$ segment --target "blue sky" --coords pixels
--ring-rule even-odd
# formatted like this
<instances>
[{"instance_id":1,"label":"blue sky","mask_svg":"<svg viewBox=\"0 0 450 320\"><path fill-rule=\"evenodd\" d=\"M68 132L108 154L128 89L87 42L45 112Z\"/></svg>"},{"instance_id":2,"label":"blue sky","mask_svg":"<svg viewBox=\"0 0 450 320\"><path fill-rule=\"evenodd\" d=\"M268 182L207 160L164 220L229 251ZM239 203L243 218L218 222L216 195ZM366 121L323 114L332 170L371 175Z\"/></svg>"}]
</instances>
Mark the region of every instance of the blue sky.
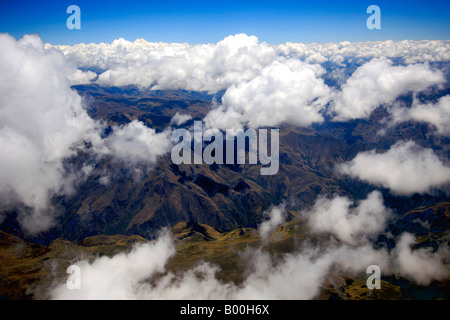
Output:
<instances>
[{"instance_id":1,"label":"blue sky","mask_svg":"<svg viewBox=\"0 0 450 320\"><path fill-rule=\"evenodd\" d=\"M141 37L149 41L162 42L215 43L229 35L239 33L257 36L262 41L274 44L289 42L318 43L349 41L450 39L450 1L383 1L373 0L343 1L267 1L263 0L255 1L145 1L98 1L72 0L46 1L0 0L0 32L8 32L18 39L25 34L38 33L45 41L54 44L65 44L110 42L121 37L131 41ZM81 30L68 30L65 22L69 16L66 12L67 7L72 4L78 5L81 9ZM378 5L381 10L381 30L368 30L365 22L369 16L366 12L367 7L372 4Z\"/></svg>"}]
</instances>

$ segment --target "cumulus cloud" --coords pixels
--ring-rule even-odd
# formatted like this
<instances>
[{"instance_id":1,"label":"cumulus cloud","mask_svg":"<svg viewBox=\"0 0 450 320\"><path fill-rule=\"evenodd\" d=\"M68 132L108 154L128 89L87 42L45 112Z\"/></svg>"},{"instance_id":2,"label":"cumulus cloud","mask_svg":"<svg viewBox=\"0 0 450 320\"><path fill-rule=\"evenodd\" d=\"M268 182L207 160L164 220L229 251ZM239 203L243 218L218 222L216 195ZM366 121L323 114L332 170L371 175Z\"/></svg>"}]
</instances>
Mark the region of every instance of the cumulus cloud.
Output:
<instances>
[{"instance_id":1,"label":"cumulus cloud","mask_svg":"<svg viewBox=\"0 0 450 320\"><path fill-rule=\"evenodd\" d=\"M275 62L262 70L261 74L249 81L243 81L228 88L222 98L222 104L211 111L204 120L207 126L220 129L249 127L254 128L265 126L275 126L285 123L301 126L308 126L315 122L323 122L321 112L328 100L329 89L320 78L316 77L316 71L306 64L300 63L291 67L283 63Z\"/></svg>"},{"instance_id":2,"label":"cumulus cloud","mask_svg":"<svg viewBox=\"0 0 450 320\"><path fill-rule=\"evenodd\" d=\"M394 123L409 121L425 122L430 124L435 127L438 134L445 136L450 136L450 94L442 97L435 103L420 104L415 98L412 105L410 108L396 106L392 108L391 112Z\"/></svg>"},{"instance_id":3,"label":"cumulus cloud","mask_svg":"<svg viewBox=\"0 0 450 320\"><path fill-rule=\"evenodd\" d=\"M353 62L381 57L394 58L402 58L404 62L408 64L421 62L448 61L450 58L450 40L445 40L429 41L425 40L421 41L406 40L400 41L392 41L359 42L352 43L347 41L336 43L319 44L315 43L310 44L294 43L290 43L282 44L276 47L277 53L281 55L303 59L313 63L320 63L327 61L337 64L342 64L344 61Z\"/></svg>"},{"instance_id":4,"label":"cumulus cloud","mask_svg":"<svg viewBox=\"0 0 450 320\"><path fill-rule=\"evenodd\" d=\"M387 219L390 217L390 210L383 205L383 197L379 191L374 191L368 195L366 199L360 201L356 207L352 207L353 203L348 197L338 196L331 199L322 196L317 199L313 207L304 214L308 219L309 225L313 232L325 233L329 233L333 235L338 239L350 245L354 245L366 240L366 237L374 237L384 230Z\"/></svg>"},{"instance_id":5,"label":"cumulus cloud","mask_svg":"<svg viewBox=\"0 0 450 320\"><path fill-rule=\"evenodd\" d=\"M417 243L415 237L411 234L407 233L403 233L398 241L393 254L398 274L402 276L413 280L417 283L425 286L430 284L434 280L438 280L438 281L446 279L450 276L449 260L450 254L448 247L440 247L436 252L432 252L431 248L412 249L412 246Z\"/></svg>"},{"instance_id":6,"label":"cumulus cloud","mask_svg":"<svg viewBox=\"0 0 450 320\"><path fill-rule=\"evenodd\" d=\"M77 150L84 149L86 141L96 145L99 140L97 125L87 114L83 108L81 98L75 91L71 90L67 79L74 70L66 65L63 55L55 50L45 50L39 36L26 36L19 41L6 34L0 34L0 150L0 194L11 195L31 210L24 210L20 218L24 228L30 232L37 232L51 225L53 217L47 209L51 195L65 193L71 190L74 181L78 173L70 174L64 167L63 160L76 154Z\"/></svg>"},{"instance_id":7,"label":"cumulus cloud","mask_svg":"<svg viewBox=\"0 0 450 320\"><path fill-rule=\"evenodd\" d=\"M65 54L69 61L81 67L96 68L106 70L99 75L97 84L113 86L134 85L162 90L167 89L181 89L214 92L225 89L234 83L253 78L265 66L271 63L276 55L272 47L264 43L259 43L256 37L242 34L227 37L215 45L203 44L199 45L179 44L151 43L141 39L134 42L130 42L123 39L116 40L111 44L81 44L73 46L54 46Z\"/></svg>"},{"instance_id":8,"label":"cumulus cloud","mask_svg":"<svg viewBox=\"0 0 450 320\"><path fill-rule=\"evenodd\" d=\"M415 92L424 90L430 86L443 83L445 79L441 71L437 70L435 71L431 70L428 64L419 64L403 66L393 66L391 61L385 58L378 58L366 63L357 69L341 88L343 89L335 94L334 101L333 110L336 114L335 119L341 121L350 119L365 118L369 116L375 108L382 104L391 103L398 97L409 92Z\"/></svg>"},{"instance_id":9,"label":"cumulus cloud","mask_svg":"<svg viewBox=\"0 0 450 320\"><path fill-rule=\"evenodd\" d=\"M382 186L389 189L396 194L405 195L416 193L424 193L429 192L431 188L443 185L450 182L450 167L443 163L435 153L431 149L419 147L414 141L400 141L390 147L390 149L384 153L378 153L374 150L358 153L354 159L348 162L343 163L337 166L338 172L373 184Z\"/></svg>"},{"instance_id":10,"label":"cumulus cloud","mask_svg":"<svg viewBox=\"0 0 450 320\"><path fill-rule=\"evenodd\" d=\"M112 134L106 138L104 142L107 147L107 153L111 154L116 159L123 161L124 163L133 165L140 164L154 164L158 157L170 151L172 146L170 138L171 133L169 128L162 132L158 133L152 128L147 127L141 121L135 120L130 123L119 127L115 127Z\"/></svg>"},{"instance_id":11,"label":"cumulus cloud","mask_svg":"<svg viewBox=\"0 0 450 320\"><path fill-rule=\"evenodd\" d=\"M323 121L322 113L330 100L336 121L368 117L373 110L381 104L389 104L401 95L413 91L420 91L444 81L442 73L429 67L428 62L448 61L450 41L393 41L354 43L346 42L323 44L288 43L280 45L270 45L244 33L226 37L216 44L154 43L139 39L133 42L119 39L109 44L80 44L72 46L53 46L47 43L46 48L60 50L71 64L84 68L91 68L99 73L98 78L90 71L78 71L71 76L73 83L83 83L92 81L101 85L112 86L134 85L156 89L179 89L214 92L226 90L222 103L209 113L206 120L210 127L223 128L239 128L245 125L252 127L265 126L275 126L285 123L300 126L308 126L315 122ZM320 65L326 63L331 64L334 69L330 73L340 84L345 80L341 90L331 94L331 89L324 85L322 77L325 71ZM362 64L349 78L345 68L348 63ZM389 58L402 61L405 66L394 66Z\"/></svg>"},{"instance_id":12,"label":"cumulus cloud","mask_svg":"<svg viewBox=\"0 0 450 320\"><path fill-rule=\"evenodd\" d=\"M45 48L54 48L61 51L71 63L80 67L104 70L99 83L110 85L124 85L133 84L146 87L154 85L160 89L168 88L215 91L224 89L243 80L249 80L259 73L262 68L269 65L275 60L288 59L295 60L299 59L309 64L319 64L327 62L342 66L347 62L362 62L378 57L401 58L406 64L437 61L448 61L450 57L450 41L386 41L355 43L346 42L321 44L288 43L279 45L259 43L257 37L238 34L226 38L214 45L191 45L184 43L154 43L139 39L133 42L122 39L115 40L110 44L103 43L79 44L72 46L53 46L47 43Z\"/></svg>"}]
</instances>

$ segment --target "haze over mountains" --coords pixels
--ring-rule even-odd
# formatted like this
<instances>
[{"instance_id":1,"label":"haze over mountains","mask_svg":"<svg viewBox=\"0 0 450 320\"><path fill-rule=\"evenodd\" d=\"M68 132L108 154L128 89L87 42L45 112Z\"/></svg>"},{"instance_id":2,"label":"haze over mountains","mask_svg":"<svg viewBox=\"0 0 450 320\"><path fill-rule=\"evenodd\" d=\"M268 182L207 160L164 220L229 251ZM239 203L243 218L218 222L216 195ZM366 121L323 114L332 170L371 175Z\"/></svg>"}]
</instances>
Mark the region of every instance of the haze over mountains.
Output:
<instances>
[{"instance_id":1,"label":"haze over mountains","mask_svg":"<svg viewBox=\"0 0 450 320\"><path fill-rule=\"evenodd\" d=\"M321 284L332 266L350 274L362 274L369 263L382 265L389 275L407 279L420 286L437 281L446 288L449 274L448 215L450 172L449 41L418 41L317 44L308 45L291 43L275 46L259 42L256 37L240 34L228 37L216 44L199 45L151 43L141 39L131 42L121 39L109 44L81 44L73 46L51 46L33 34L18 41L3 33L0 38L0 196L0 225L7 250L11 239L35 243L41 249L64 240L82 243L88 237L121 235L153 240L124 258L111 258L128 265L161 252L161 265L148 264L136 282L154 275L154 270L162 270L175 251L170 235L160 236L160 229L167 227L177 234L183 222L191 227L187 242L193 234L200 235L201 241L219 241L236 230L245 230L236 237L240 241L248 236L247 230L267 230L266 239L280 226L293 221L303 229L280 235L288 244L289 252L276 245L268 252L288 254L282 259L249 257L256 265L269 266L272 260L280 264L276 280L255 281L267 271L257 269L237 288L216 283L214 268L208 265L197 266L215 285L205 289L206 297L227 298L266 297L291 281L297 267L303 272L313 265L317 268L311 289L300 278L294 298L314 298L321 294ZM260 175L260 165L174 164L170 157L172 131L176 128L192 129L194 120L203 120L206 129L275 128L280 130L280 169L275 176ZM160 282L156 291L146 286L143 297L178 297L175 289ZM207 284L187 273L178 280L183 283L192 277L202 286ZM96 273L96 263L83 261L87 271ZM58 286L53 293L60 298L71 295ZM268 249L263 239L257 248ZM210 256L197 252L194 256L204 258ZM302 243L306 239L313 239L313 245ZM122 289L129 294L129 282ZM219 258L222 270L228 271ZM130 278L132 289L136 281Z\"/></svg>"}]
</instances>

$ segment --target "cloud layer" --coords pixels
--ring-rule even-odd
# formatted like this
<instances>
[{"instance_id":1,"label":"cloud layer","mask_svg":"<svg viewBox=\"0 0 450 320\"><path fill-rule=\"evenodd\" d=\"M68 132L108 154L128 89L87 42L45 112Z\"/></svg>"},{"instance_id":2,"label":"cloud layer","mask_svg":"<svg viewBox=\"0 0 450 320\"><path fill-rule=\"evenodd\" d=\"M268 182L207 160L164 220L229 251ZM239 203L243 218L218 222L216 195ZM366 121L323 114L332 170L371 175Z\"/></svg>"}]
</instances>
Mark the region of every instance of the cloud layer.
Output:
<instances>
[{"instance_id":1,"label":"cloud layer","mask_svg":"<svg viewBox=\"0 0 450 320\"><path fill-rule=\"evenodd\" d=\"M164 266L175 250L170 235L166 233L157 240L148 244L138 245L130 254L120 254L111 258L101 257L90 263L86 260L75 263L81 268L81 290L69 290L64 283L53 289L50 294L52 299L241 299L312 299L318 294L324 280L328 277L332 266L339 266L340 269L350 273L364 272L368 265L378 263L385 267L386 253L375 250L367 245L355 248L345 246L333 247L323 250L312 247L306 247L298 253L288 254L276 261L268 254L260 250L244 253L250 273L241 285L220 282L216 276L219 267L204 262L182 274L164 273ZM164 274L150 285L149 278L159 272Z\"/></svg>"},{"instance_id":2,"label":"cloud layer","mask_svg":"<svg viewBox=\"0 0 450 320\"><path fill-rule=\"evenodd\" d=\"M248 299L313 299L319 294L326 280L332 281L332 275L339 274L362 276L369 265L379 265L383 276L392 275L404 276L420 285L427 286L432 280L443 280L449 278L448 258L448 248L440 248L436 253L424 248L412 249L415 239L411 234L405 233L400 236L394 249L390 252L382 248L375 248L368 239L384 229L389 212L383 207L380 192L373 192L355 208L350 208L350 200L344 197L338 197L333 199L319 198L307 218L314 233L334 233L340 241L323 241L320 245L307 242L300 244L294 252L275 257L264 251L262 247L242 252L241 257L246 264L245 278L241 284L225 283L217 279L218 267L205 262L200 262L196 266L181 273L173 273L165 269L168 259L175 254L175 248L169 232L165 231L158 239L146 244L138 244L130 254L121 253L111 258L102 257L90 262L83 260L75 263L81 268L81 290L70 290L63 283L50 290L50 298L55 299ZM270 213L272 224L270 229L264 223L260 227L261 236L267 237L275 225L282 220L283 206L273 208Z\"/></svg>"},{"instance_id":3,"label":"cloud layer","mask_svg":"<svg viewBox=\"0 0 450 320\"><path fill-rule=\"evenodd\" d=\"M83 163L80 168L68 168L64 163L79 152L88 152L96 156L108 156L131 165L154 164L158 157L170 151L169 130L158 133L137 120L117 128L106 138L100 138L105 125L90 118L84 109L82 99L69 85L93 81L105 85L129 85L150 86L154 89L180 89L212 91L225 90L220 104L216 104L204 119L208 127L225 129L243 127L279 126L283 124L306 126L323 121L328 112L334 111L334 121L368 117L379 104L393 104L388 108L394 122L419 121L430 123L440 135L449 136L449 97L444 96L434 103L419 103L416 99L410 108L400 107L393 102L402 94L422 91L445 82L443 73L429 65L428 61L447 61L449 41L418 41L323 44L287 44L275 46L259 42L256 37L240 34L227 37L218 43L201 45L150 43L142 39L131 43L122 39L109 44L81 44L73 46L53 46L46 44L37 36L26 36L18 42L7 34L0 34L0 146L4 151L0 156L0 194L4 206L20 203L26 208L19 214L22 225L30 232L37 232L51 225L54 215L49 207L52 196L70 193L94 168L90 163ZM395 144L387 153L378 154L374 151L359 154L351 161L340 166L339 172L391 189L394 193L406 194L426 192L449 182L449 167L430 150L419 148L412 142ZM342 76L342 84L339 88L329 87L324 79L326 61L338 67L350 63L361 64L354 72ZM180 124L189 119L189 115L177 114L171 123ZM406 65L396 65L387 58L401 58Z\"/></svg>"},{"instance_id":4,"label":"cloud layer","mask_svg":"<svg viewBox=\"0 0 450 320\"><path fill-rule=\"evenodd\" d=\"M422 91L445 82L444 75L423 61L449 61L449 41L346 43L318 45L288 44L273 46L259 42L256 37L241 34L228 37L216 44L199 45L152 43L141 40L130 42L121 39L109 44L65 46L44 45L39 36L26 36L18 42L8 35L0 34L0 193L3 206L20 204L23 208L19 215L20 224L27 232L36 233L52 226L55 214L51 206L51 197L70 193L94 168L88 161L78 168L68 167L65 162L82 151L96 157L107 156L133 166L152 164L170 149L169 131L158 132L137 121L115 128L108 137L102 139L103 124L90 118L83 107L83 100L69 85L93 82L103 85L135 85L157 89L182 89L215 92L226 89L221 102L204 119L209 127L222 128L277 126L285 123L297 126L307 126L322 121L329 105L339 121L366 117L381 104L391 104L402 94ZM217 267L203 263L181 275L169 273L163 275L151 286L147 280L156 274L164 271L169 258L176 252L169 233L163 233L156 241L136 246L131 253L78 262L82 270L82 291L68 290L63 284L52 291L52 298L112 298L119 299L152 298L190 299L194 298L249 299L310 299L316 296L332 268L351 273L362 273L369 264L379 264L385 272L402 275L424 286L434 279L442 280L449 276L446 250L440 249L435 252L412 248L415 240L410 234L401 235L393 252L374 248L369 240L383 231L389 215L380 193L376 191L353 207L353 201L345 197L319 198L307 215L310 232L331 235L334 240L321 247L308 243L277 261L261 249L247 254L246 258L250 263L248 276L241 285L220 282L216 277ZM352 160L337 167L339 172L389 189L396 194L422 193L450 182L450 168L430 149L422 148L409 141L395 143L386 153L378 153L374 150L360 153ZM434 103L419 103L415 99L410 109L394 105L389 108L395 122L422 121L432 124L440 135L449 136L449 96L444 96ZM363 64L350 75L343 75L340 89L328 87L323 78L325 61L339 66L352 62ZM266 240L273 229L285 220L285 208L281 206L272 209L268 214L270 219L260 225L260 236ZM172 122L179 125L190 118L179 113ZM397 66L387 59L399 57L408 65ZM101 71L98 77L95 72L77 70L75 66ZM105 176L102 183L108 184Z\"/></svg>"},{"instance_id":5,"label":"cloud layer","mask_svg":"<svg viewBox=\"0 0 450 320\"><path fill-rule=\"evenodd\" d=\"M185 44L152 43L141 39L131 42L121 39L109 44L81 44L73 46L46 46L60 50L73 65L102 71L95 82L101 85L113 86L134 85L155 89L179 89L214 92L226 90L221 104L212 109L205 120L210 127L223 128L278 126L285 123L298 126L308 126L315 122L323 122L323 112L330 106L334 120L341 121L368 117L375 108L382 104L390 104L401 95L420 91L445 82L442 72L431 68L427 62L448 61L450 41L415 41L313 44L290 43L275 45L259 42L255 36L239 34L227 37L216 44L189 45ZM324 84L325 69L321 66L327 64L332 69L328 75L342 83L341 90L335 90ZM73 76L75 82L92 79L92 74L87 72ZM349 64L361 65L351 74L347 74L345 67ZM390 59L400 60L404 65L394 65Z\"/></svg>"},{"instance_id":6,"label":"cloud layer","mask_svg":"<svg viewBox=\"0 0 450 320\"><path fill-rule=\"evenodd\" d=\"M182 89L198 91L209 91L214 92L228 88L232 84L253 78L265 66L271 63L275 56L275 51L270 45L258 43L257 37L242 34L227 37L215 45L200 45L151 43L141 40L130 42L123 39L116 40L111 44L83 44L72 46L57 46L66 56L69 60L79 66L106 70L99 76L98 83L102 85L116 86L133 85L144 87L154 86L154 89Z\"/></svg>"},{"instance_id":7,"label":"cloud layer","mask_svg":"<svg viewBox=\"0 0 450 320\"><path fill-rule=\"evenodd\" d=\"M317 63L330 62L340 64L347 62L351 63L363 60L368 60L379 57L394 58L401 58L407 64L424 62L441 61L446 61L450 60L450 55L449 51L450 45L450 40L438 41L421 41L406 40L402 41L381 41L369 42L351 43L347 41L337 43L317 44L288 43L277 46L277 53L292 57L298 57L312 63Z\"/></svg>"},{"instance_id":8,"label":"cloud layer","mask_svg":"<svg viewBox=\"0 0 450 320\"><path fill-rule=\"evenodd\" d=\"M186 43L154 43L139 39L133 42L122 39L115 40L110 44L80 44L72 46L53 46L47 43L46 48L57 48L76 66L104 70L104 74L98 81L103 84L114 85L134 84L147 87L156 84L158 89L181 89L215 91L224 89L243 80L249 80L274 61L286 59L301 60L309 64L319 64L327 62L343 66L347 63L360 63L375 58L384 57L389 59L400 58L407 64L450 60L450 41L395 41L353 43L347 42L320 44L287 43L280 45L270 45L266 43L260 43L256 37L238 34L226 38L216 44L191 45Z\"/></svg>"}]
</instances>

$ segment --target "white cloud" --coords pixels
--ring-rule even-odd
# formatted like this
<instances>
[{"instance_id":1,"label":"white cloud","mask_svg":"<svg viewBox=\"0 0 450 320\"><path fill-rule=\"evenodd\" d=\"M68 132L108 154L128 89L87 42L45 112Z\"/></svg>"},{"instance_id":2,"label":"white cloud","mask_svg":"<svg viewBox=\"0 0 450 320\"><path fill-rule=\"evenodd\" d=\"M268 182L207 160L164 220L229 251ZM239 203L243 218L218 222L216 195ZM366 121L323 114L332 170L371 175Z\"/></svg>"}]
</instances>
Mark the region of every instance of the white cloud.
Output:
<instances>
[{"instance_id":1,"label":"white cloud","mask_svg":"<svg viewBox=\"0 0 450 320\"><path fill-rule=\"evenodd\" d=\"M73 184L82 173L70 173L64 168L63 160L76 154L77 150L84 148L84 142L90 142L96 145L99 140L97 125L87 114L83 108L80 96L69 87L68 76L74 71L65 62L63 55L55 50L44 50L42 42L38 36L26 36L19 41L6 34L0 34L0 150L0 194L12 194L17 200L32 209L23 211L20 217L23 227L30 232L38 232L52 224L53 216L48 206L51 195L66 193L72 190Z\"/></svg>"},{"instance_id":2,"label":"white cloud","mask_svg":"<svg viewBox=\"0 0 450 320\"><path fill-rule=\"evenodd\" d=\"M37 233L51 227L58 212L51 205L51 196L71 194L78 183L91 174L92 167L85 163L76 168L72 165L65 165L65 161L75 156L82 150L87 151L96 156L103 156L107 155L131 165L142 164L154 164L159 156L169 151L171 146L169 129L159 133L140 122L134 121L124 126L114 128L112 134L104 140L100 136L104 128L103 124L90 118L83 106L82 98L70 86L72 81L81 81L84 76L91 77L91 73L77 73L60 52L54 49L46 50L40 38L36 35L26 36L18 41L6 34L0 34L0 150L0 196L2 200L2 209L20 208L19 221L24 230L30 233ZM102 183L108 182L103 178Z\"/></svg>"},{"instance_id":3,"label":"white cloud","mask_svg":"<svg viewBox=\"0 0 450 320\"><path fill-rule=\"evenodd\" d=\"M410 51L405 49L412 43L394 43L307 45L271 46L246 35L229 36L216 45L158 44L139 40L132 43L120 39L110 44L96 44L59 47L69 62L79 66L105 69L97 83L112 85L136 84L142 86L154 85L154 89L227 90L220 106L212 110L205 119L211 127L220 128L275 126L283 123L304 126L323 120L321 113L333 94L320 77L325 70L317 64L329 60L339 64L352 57L402 56L409 61L437 61L448 56L448 42L414 42ZM90 141L96 154L111 156L128 164L152 164L172 147L168 130L159 133L138 121L114 129L112 134L103 141L99 135L101 125L90 118L83 108L81 97L70 88L70 84L88 82L95 78L92 71L75 71L57 50L42 43L38 36L27 36L18 42L8 35L0 35L0 184L0 195L6 199L12 194L16 199L32 209L23 213L20 221L26 230L35 233L51 226L54 218L49 204L51 195L68 193L79 178L90 174L90 166L69 173L63 164L64 160L73 156ZM349 272L362 272L370 263L386 267L389 256L384 250L376 250L365 240L374 236L383 229L387 214L379 192L373 192L353 209L348 198L319 199L312 210L311 225L315 231L331 233L343 243L325 248L306 246L276 262L268 255L259 251L248 256L250 272L241 286L222 283L215 276L216 268L204 263L180 276L168 272L151 287L145 280L164 268L174 249L169 235L162 235L158 241L136 247L133 253L98 259L93 262L81 261L83 282L81 291L66 289L63 284L52 291L55 298L219 298L288 298L309 299L317 295L324 280L335 266ZM388 188L400 195L426 191L450 181L450 169L429 149L418 148L413 142L399 142L382 154L371 151L358 154L353 160L340 166L340 172ZM376 59L358 68L337 95L336 110L341 118L366 117L379 103L388 103L409 90L420 91L442 81L442 74L429 68L426 64L395 67L386 59ZM421 283L444 276L439 259L422 250L410 250L411 239L402 237L395 258L399 266L396 271ZM441 134L449 133L445 122L449 98L443 97L434 105L413 105L409 113L399 118L432 122ZM259 228L263 236L283 221L283 209L272 211L271 219ZM427 270L422 277L419 269L411 267L410 260ZM108 183L109 175L104 174L101 183Z\"/></svg>"},{"instance_id":4,"label":"white cloud","mask_svg":"<svg viewBox=\"0 0 450 320\"><path fill-rule=\"evenodd\" d=\"M398 97L409 92L415 92L424 90L430 86L443 83L445 79L441 71L434 71L426 64L419 64L403 66L393 66L391 61L384 58L374 59L358 68L346 82L342 87L341 91L335 94L333 111L336 113L335 120L344 121L349 119L366 118L371 114L373 110L382 104L391 103Z\"/></svg>"},{"instance_id":5,"label":"white cloud","mask_svg":"<svg viewBox=\"0 0 450 320\"><path fill-rule=\"evenodd\" d=\"M450 270L449 261L450 253L447 247L441 247L434 253L431 248L412 249L412 245L416 244L416 240L412 234L407 233L403 233L397 243L393 254L398 274L402 276L413 280L420 285L427 286L431 281L436 280L440 281L447 279L450 275Z\"/></svg>"},{"instance_id":6,"label":"white cloud","mask_svg":"<svg viewBox=\"0 0 450 320\"><path fill-rule=\"evenodd\" d=\"M81 270L81 288L78 290L69 290L64 284L55 288L52 292L52 298L57 299L131 299L135 298L140 289L139 282L144 281L156 272L164 271L164 267L168 260L175 252L175 248L169 234L166 232L159 237L158 241L151 242L137 245L130 253L121 253L116 255L111 258L105 256L97 258L91 263L85 260L75 263Z\"/></svg>"},{"instance_id":7,"label":"white cloud","mask_svg":"<svg viewBox=\"0 0 450 320\"><path fill-rule=\"evenodd\" d=\"M391 58L402 58L406 64L437 61L448 61L450 57L450 41L386 41L355 43L348 42L317 44L288 43L279 45L271 45L264 43L258 43L257 37L238 34L228 37L216 44L206 45L191 45L184 43L154 43L139 39L133 42L122 39L115 40L110 44L79 44L72 46L53 46L47 43L45 48L55 48L61 51L71 63L80 67L95 68L106 71L99 83L114 85L134 84L144 86L158 84L157 88L173 88L180 85L177 89L206 90L212 91L224 89L243 80L249 80L259 73L262 68L269 65L275 60L286 58L295 60L300 59L310 64L322 63L328 61L342 66L345 61L353 62L382 57ZM146 72L137 72L142 68Z\"/></svg>"},{"instance_id":8,"label":"white cloud","mask_svg":"<svg viewBox=\"0 0 450 320\"><path fill-rule=\"evenodd\" d=\"M411 107L409 108L397 106L394 106L391 111L392 116L395 123L407 121L427 122L436 128L437 133L444 136L450 136L450 94L442 97L435 103L420 104L415 98Z\"/></svg>"},{"instance_id":9,"label":"white cloud","mask_svg":"<svg viewBox=\"0 0 450 320\"><path fill-rule=\"evenodd\" d=\"M356 248L351 248L347 246L333 247L323 250L312 247L306 247L296 254L286 254L275 262L270 255L259 250L245 252L244 257L249 269L249 274L241 285L220 282L216 277L217 267L207 263L201 263L195 267L184 272L175 274L171 272L164 274L167 261L175 251L170 235L166 233L153 242L139 245L129 254L120 254L111 258L101 257L92 262L80 261L75 264L81 268L81 290L69 290L64 283L51 290L50 295L52 299L87 299L312 299L318 294L325 279L329 276L331 267L338 267L347 273L353 274L364 272L368 265L376 263L384 268L387 262L387 253L375 250L367 245ZM149 279L159 271L160 275L150 283Z\"/></svg>"},{"instance_id":10,"label":"white cloud","mask_svg":"<svg viewBox=\"0 0 450 320\"><path fill-rule=\"evenodd\" d=\"M81 67L99 68L105 70L99 77L97 84L114 86L135 85L142 87L153 86L153 89L180 89L215 92L224 89L237 82L251 79L265 66L271 63L276 55L272 47L264 43L259 43L256 37L243 34L236 35L227 37L215 45L195 45L183 44L149 43L142 39L134 42L130 42L123 39L116 40L111 44L81 44L73 46L54 46L65 54L69 61Z\"/></svg>"},{"instance_id":11,"label":"white cloud","mask_svg":"<svg viewBox=\"0 0 450 320\"><path fill-rule=\"evenodd\" d=\"M328 101L332 100L337 121L368 117L373 110L381 104L391 103L400 95L412 91L421 91L432 85L442 83L445 79L440 71L431 70L428 64L411 64L432 61L448 61L450 41L395 41L353 43L347 42L320 44L287 43L278 46L259 42L256 37L243 34L236 34L214 44L191 45L184 43L152 43L141 39L131 42L122 39L116 40L109 44L80 44L72 46L56 46L46 45L47 49L53 48L61 51L72 64L80 67L104 70L96 81L99 85L134 85L156 89L180 89L215 92L226 89L222 105L212 110L207 118L211 127L226 128L236 128L246 124L252 127L285 123L301 126L307 126L323 120L321 113ZM329 61L340 68L349 63L362 64L342 86L342 91L332 94L321 78L325 71L319 64ZM87 83L95 78L91 71L79 71L71 76L73 83ZM389 58L402 58L406 66L393 66ZM334 73L335 77L346 79L345 74Z\"/></svg>"},{"instance_id":12,"label":"white cloud","mask_svg":"<svg viewBox=\"0 0 450 320\"><path fill-rule=\"evenodd\" d=\"M336 270L344 271L348 274L357 274L365 271L368 265L377 263L385 267L387 255L383 252L375 250L368 245L355 248L344 246L335 247L330 246L326 249L321 249L317 247L306 247L294 254L286 254L281 258L281 262L276 263L266 254L258 251L246 259L253 264L253 271L245 280L243 285L224 298L239 299L312 299L320 292L325 280L332 275L332 266Z\"/></svg>"},{"instance_id":13,"label":"white cloud","mask_svg":"<svg viewBox=\"0 0 450 320\"><path fill-rule=\"evenodd\" d=\"M339 64L344 60L351 62L362 59L370 59L379 57L396 58L403 58L404 62L408 64L421 62L446 61L450 59L450 40L438 41L429 41L425 40L421 41L405 40L403 41L383 41L351 43L347 41L337 43L317 44L288 43L277 46L276 49L278 54L293 57L297 57L303 59L308 59L312 62L317 62L328 61Z\"/></svg>"},{"instance_id":14,"label":"white cloud","mask_svg":"<svg viewBox=\"0 0 450 320\"><path fill-rule=\"evenodd\" d=\"M293 252L274 256L259 248L248 249L240 253L240 258L247 263L243 281L240 285L229 282L222 282L217 277L218 267L204 262L199 262L195 267L181 272L173 273L166 269L169 258L175 254L175 247L169 232L163 232L159 238L149 243L136 245L130 254L119 254L111 258L102 257L90 262L84 260L74 263L81 268L81 290L69 290L63 282L50 291L50 298L55 299L221 299L227 300L236 299L313 299L319 294L326 280L333 282L333 275L339 274L362 276L369 265L379 265L383 276L394 275L405 277L421 285L428 285L431 280L445 280L450 276L448 266L448 249L442 248L433 253L426 248L411 250L415 238L407 233L402 235L393 251L389 253L385 248L375 249L367 239L383 230L387 216L379 192L374 192L352 209L347 198L339 197L329 200L319 199L310 213L319 216L318 220L311 224L314 232L333 233L344 242L338 243L331 240L325 240L319 244L304 242ZM277 222L282 221L282 207L277 207L271 214Z\"/></svg>"},{"instance_id":15,"label":"white cloud","mask_svg":"<svg viewBox=\"0 0 450 320\"><path fill-rule=\"evenodd\" d=\"M374 191L365 199L360 201L356 207L352 208L353 202L346 197L338 196L331 199L324 197L319 197L316 201L313 207L304 214L308 218L309 226L313 232L326 233L331 233L340 240L350 245L354 245L367 240L366 237L374 237L384 230L386 222L390 215L390 210L384 206L382 196L379 191Z\"/></svg>"},{"instance_id":16,"label":"white cloud","mask_svg":"<svg viewBox=\"0 0 450 320\"><path fill-rule=\"evenodd\" d=\"M316 70L303 63L292 64L292 68L283 63L275 62L262 70L261 74L249 81L243 81L228 88L222 98L222 105L212 110L204 119L206 126L222 129L241 128L245 125L254 128L265 126L275 126L285 123L301 126L308 126L315 122L323 122L321 112L328 100L330 91L321 78L316 77Z\"/></svg>"},{"instance_id":17,"label":"white cloud","mask_svg":"<svg viewBox=\"0 0 450 320\"><path fill-rule=\"evenodd\" d=\"M443 163L431 149L421 148L412 141L400 141L392 146L389 150L384 153L378 153L374 150L358 153L356 157L352 160L341 164L337 166L338 172L370 183L388 188L393 192L397 194L406 195L416 193L426 193L433 187L437 187L450 182L450 167Z\"/></svg>"},{"instance_id":18,"label":"white cloud","mask_svg":"<svg viewBox=\"0 0 450 320\"><path fill-rule=\"evenodd\" d=\"M113 129L113 133L105 139L105 143L108 148L108 152L115 158L124 162L124 163L133 165L138 164L154 164L157 160L158 157L170 151L172 146L170 138L171 133L169 128L162 132L158 133L152 128L147 127L142 122L135 120L127 124Z\"/></svg>"},{"instance_id":19,"label":"white cloud","mask_svg":"<svg viewBox=\"0 0 450 320\"><path fill-rule=\"evenodd\" d=\"M86 71L84 72L79 69L75 69L77 70L68 77L71 85L76 85L87 84L91 83L93 79L97 78L97 74L91 71Z\"/></svg>"},{"instance_id":20,"label":"white cloud","mask_svg":"<svg viewBox=\"0 0 450 320\"><path fill-rule=\"evenodd\" d=\"M286 207L283 202L281 205L275 206L268 210L263 213L263 216L269 218L264 221L259 225L258 230L262 239L266 240L269 236L275 229L278 226L284 223L286 219L287 212L286 211Z\"/></svg>"},{"instance_id":21,"label":"white cloud","mask_svg":"<svg viewBox=\"0 0 450 320\"><path fill-rule=\"evenodd\" d=\"M191 115L177 112L176 113L171 120L171 122L169 123L179 126L188 121L192 119L192 117Z\"/></svg>"}]
</instances>

